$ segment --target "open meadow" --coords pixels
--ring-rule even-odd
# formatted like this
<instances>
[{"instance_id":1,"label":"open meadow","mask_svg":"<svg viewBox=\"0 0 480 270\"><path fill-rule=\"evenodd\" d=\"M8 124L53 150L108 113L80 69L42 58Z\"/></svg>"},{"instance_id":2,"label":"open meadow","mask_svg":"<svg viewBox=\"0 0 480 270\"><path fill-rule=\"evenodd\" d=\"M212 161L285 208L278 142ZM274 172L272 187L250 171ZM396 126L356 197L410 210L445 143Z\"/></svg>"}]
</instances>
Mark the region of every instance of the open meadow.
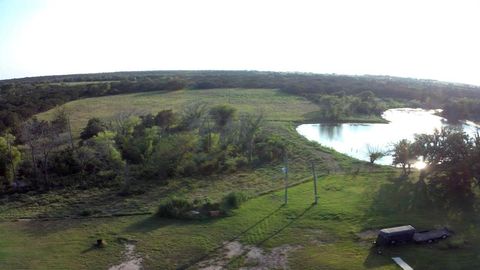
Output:
<instances>
[{"instance_id":1,"label":"open meadow","mask_svg":"<svg viewBox=\"0 0 480 270\"><path fill-rule=\"evenodd\" d=\"M184 107L194 103L204 103L210 106L225 104L229 105L237 109L240 113L244 112L255 113L263 113L266 120L275 121L304 121L308 119L308 113L318 111L318 106L304 98L288 94L278 90L262 89L208 89L206 90L189 90L167 91L148 92L83 99L70 102L64 105L66 110L71 114L71 122L74 133L78 133L87 123L90 118L97 117L104 119L107 121L120 113L124 113L138 115L157 112L163 110L181 111ZM41 119L49 119L53 116L55 109L42 113L37 116Z\"/></svg>"}]
</instances>

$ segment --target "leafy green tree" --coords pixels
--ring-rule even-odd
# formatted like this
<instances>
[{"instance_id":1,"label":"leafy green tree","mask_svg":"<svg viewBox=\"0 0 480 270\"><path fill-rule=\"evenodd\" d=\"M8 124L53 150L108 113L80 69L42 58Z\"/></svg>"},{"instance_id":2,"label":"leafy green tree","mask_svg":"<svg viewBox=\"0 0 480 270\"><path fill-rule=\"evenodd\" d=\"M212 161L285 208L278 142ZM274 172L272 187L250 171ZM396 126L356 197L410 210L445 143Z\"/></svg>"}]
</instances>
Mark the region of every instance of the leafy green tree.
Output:
<instances>
[{"instance_id":1,"label":"leafy green tree","mask_svg":"<svg viewBox=\"0 0 480 270\"><path fill-rule=\"evenodd\" d=\"M405 139L403 139L395 144L394 143L393 152L393 165L398 166L396 165L401 165L403 170L403 174L405 175L410 172L412 163L416 161L417 157L413 148L413 147L412 143ZM408 167L408 171L407 173L407 169Z\"/></svg>"},{"instance_id":2,"label":"leafy green tree","mask_svg":"<svg viewBox=\"0 0 480 270\"><path fill-rule=\"evenodd\" d=\"M195 150L198 144L198 136L191 133L179 133L161 137L157 144L154 146L152 154L145 163L145 173L150 177L163 179L169 177L174 176L177 168L184 158L187 155Z\"/></svg>"},{"instance_id":3,"label":"leafy green tree","mask_svg":"<svg viewBox=\"0 0 480 270\"><path fill-rule=\"evenodd\" d=\"M206 115L207 109L207 105L204 103L198 102L200 103L194 103L189 105L183 110L180 122L179 127L182 130L192 130L200 127L203 121L204 116Z\"/></svg>"},{"instance_id":4,"label":"leafy green tree","mask_svg":"<svg viewBox=\"0 0 480 270\"><path fill-rule=\"evenodd\" d=\"M87 125L81 133L79 137L83 140L87 140L97 135L98 133L106 131L106 124L103 122L98 118L93 118L88 121Z\"/></svg>"},{"instance_id":5,"label":"leafy green tree","mask_svg":"<svg viewBox=\"0 0 480 270\"><path fill-rule=\"evenodd\" d=\"M175 116L172 110L163 110L159 112L158 112L155 117L154 119L155 125L159 126L162 130L167 130L174 124L175 120Z\"/></svg>"},{"instance_id":6,"label":"leafy green tree","mask_svg":"<svg viewBox=\"0 0 480 270\"><path fill-rule=\"evenodd\" d=\"M60 132L63 132L68 130L69 123L69 119L68 114L65 109L64 107L57 107L54 112L53 120L51 121L51 125Z\"/></svg>"},{"instance_id":7,"label":"leafy green tree","mask_svg":"<svg viewBox=\"0 0 480 270\"><path fill-rule=\"evenodd\" d=\"M122 175L125 164L125 162L122 158L120 151L116 147L114 137L115 139L115 133L108 131L98 133L96 137L94 137L86 141L83 146L79 149L78 159L81 159L80 164L81 162L83 168L88 168L89 172L93 173L99 178L111 180Z\"/></svg>"},{"instance_id":8,"label":"leafy green tree","mask_svg":"<svg viewBox=\"0 0 480 270\"><path fill-rule=\"evenodd\" d=\"M233 119L235 115L236 109L230 106L226 105L219 105L212 107L209 111L210 116L211 116L215 122L216 125L220 130L224 128L227 124L229 122Z\"/></svg>"},{"instance_id":9,"label":"leafy green tree","mask_svg":"<svg viewBox=\"0 0 480 270\"><path fill-rule=\"evenodd\" d=\"M367 153L371 164L373 164L379 159L380 159L386 155L385 151L382 151L379 147L375 147L368 145L367 146Z\"/></svg>"},{"instance_id":10,"label":"leafy green tree","mask_svg":"<svg viewBox=\"0 0 480 270\"><path fill-rule=\"evenodd\" d=\"M470 190L474 179L476 163L474 156L476 145L475 139L470 138L464 131L453 128L444 128L437 130L432 135L424 134L416 136L413 146L418 156L422 156L427 165L427 170L422 174L422 178L430 176L434 181L446 186L451 190L456 190L461 189L466 190Z\"/></svg>"},{"instance_id":11,"label":"leafy green tree","mask_svg":"<svg viewBox=\"0 0 480 270\"><path fill-rule=\"evenodd\" d=\"M320 107L320 111L324 119L332 121L337 120L344 114L344 104L342 101L342 99L336 96L330 95L322 95L318 102Z\"/></svg>"},{"instance_id":12,"label":"leafy green tree","mask_svg":"<svg viewBox=\"0 0 480 270\"><path fill-rule=\"evenodd\" d=\"M15 178L18 166L21 161L21 153L17 147L13 145L15 138L13 135L7 133L3 136L0 136L0 179L2 179L2 184L5 186L9 186Z\"/></svg>"}]
</instances>

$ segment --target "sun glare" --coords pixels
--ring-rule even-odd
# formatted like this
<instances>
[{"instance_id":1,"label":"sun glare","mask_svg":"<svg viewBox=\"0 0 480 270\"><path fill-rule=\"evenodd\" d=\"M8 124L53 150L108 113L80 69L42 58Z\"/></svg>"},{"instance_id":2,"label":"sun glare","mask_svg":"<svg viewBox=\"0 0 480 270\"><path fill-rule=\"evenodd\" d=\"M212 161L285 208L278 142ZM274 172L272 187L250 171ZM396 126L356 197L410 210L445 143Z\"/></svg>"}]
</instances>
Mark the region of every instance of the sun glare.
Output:
<instances>
[{"instance_id":1,"label":"sun glare","mask_svg":"<svg viewBox=\"0 0 480 270\"><path fill-rule=\"evenodd\" d=\"M424 169L427 165L424 161L418 161L416 162L412 165L416 168L420 170Z\"/></svg>"}]
</instances>

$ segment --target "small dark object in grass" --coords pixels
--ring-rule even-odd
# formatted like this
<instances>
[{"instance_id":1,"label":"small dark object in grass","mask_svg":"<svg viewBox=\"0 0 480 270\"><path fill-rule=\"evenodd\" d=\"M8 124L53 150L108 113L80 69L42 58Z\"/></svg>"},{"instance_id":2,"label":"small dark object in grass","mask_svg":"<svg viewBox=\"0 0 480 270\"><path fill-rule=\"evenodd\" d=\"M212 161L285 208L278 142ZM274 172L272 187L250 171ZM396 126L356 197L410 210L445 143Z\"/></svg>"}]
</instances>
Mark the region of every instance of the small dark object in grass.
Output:
<instances>
[{"instance_id":1,"label":"small dark object in grass","mask_svg":"<svg viewBox=\"0 0 480 270\"><path fill-rule=\"evenodd\" d=\"M209 216L212 217L219 217L221 215L221 211L215 210L217 211L209 211Z\"/></svg>"},{"instance_id":2,"label":"small dark object in grass","mask_svg":"<svg viewBox=\"0 0 480 270\"><path fill-rule=\"evenodd\" d=\"M101 239L97 239L95 246L99 248L104 248L107 244L105 240Z\"/></svg>"},{"instance_id":3,"label":"small dark object in grass","mask_svg":"<svg viewBox=\"0 0 480 270\"><path fill-rule=\"evenodd\" d=\"M93 213L94 212L88 209L84 209L86 210L82 210L79 214L79 215L84 217L91 216Z\"/></svg>"}]
</instances>

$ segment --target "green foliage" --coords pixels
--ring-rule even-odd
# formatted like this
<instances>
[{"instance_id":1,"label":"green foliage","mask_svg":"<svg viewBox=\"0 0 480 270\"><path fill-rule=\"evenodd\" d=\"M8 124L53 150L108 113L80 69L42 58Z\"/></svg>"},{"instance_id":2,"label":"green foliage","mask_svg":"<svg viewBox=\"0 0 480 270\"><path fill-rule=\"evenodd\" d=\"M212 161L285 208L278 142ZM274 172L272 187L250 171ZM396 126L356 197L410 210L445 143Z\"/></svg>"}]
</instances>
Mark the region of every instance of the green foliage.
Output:
<instances>
[{"instance_id":1,"label":"green foliage","mask_svg":"<svg viewBox=\"0 0 480 270\"><path fill-rule=\"evenodd\" d=\"M21 161L21 154L18 148L13 145L15 138L13 135L7 133L3 136L0 136L0 180L2 185L9 186L14 179L19 165ZM2 190L2 186L0 186L0 190Z\"/></svg>"},{"instance_id":2,"label":"green foliage","mask_svg":"<svg viewBox=\"0 0 480 270\"><path fill-rule=\"evenodd\" d=\"M480 161L478 152L480 140L477 136L472 138L462 130L451 128L443 128L440 130L436 130L432 135L426 134L416 135L413 143L412 148L416 156L421 156L427 164L426 169L422 171L421 178L429 177L432 181L432 183L444 187L443 190L457 192L467 195L471 192L472 184L480 181L478 170L480 166Z\"/></svg>"},{"instance_id":3,"label":"green foliage","mask_svg":"<svg viewBox=\"0 0 480 270\"><path fill-rule=\"evenodd\" d=\"M145 162L144 173L149 177L164 179L168 177L174 176L178 166L186 154L195 150L198 142L198 136L191 133L180 133L176 134L172 134L160 138L157 144L153 146L152 153Z\"/></svg>"},{"instance_id":4,"label":"green foliage","mask_svg":"<svg viewBox=\"0 0 480 270\"><path fill-rule=\"evenodd\" d=\"M284 151L286 147L286 141L279 136L275 134L268 134L264 132L259 136L261 136L260 140L256 143L256 154L260 162L264 163L265 162L277 161L282 160Z\"/></svg>"},{"instance_id":5,"label":"green foliage","mask_svg":"<svg viewBox=\"0 0 480 270\"><path fill-rule=\"evenodd\" d=\"M68 114L65 109L64 107L58 107L56 109L52 120L51 123L54 128L60 132L62 132L67 131L69 123Z\"/></svg>"},{"instance_id":6,"label":"green foliage","mask_svg":"<svg viewBox=\"0 0 480 270\"><path fill-rule=\"evenodd\" d=\"M82 140L86 140L91 138L98 134L98 133L102 132L106 130L106 124L103 122L98 118L93 118L88 121L87 125L83 131L81 132L80 137Z\"/></svg>"},{"instance_id":7,"label":"green foliage","mask_svg":"<svg viewBox=\"0 0 480 270\"><path fill-rule=\"evenodd\" d=\"M210 211L221 211L228 212L234 209L238 209L242 204L248 200L248 196L242 192L231 192L222 198L221 203L214 203L208 198L200 199L196 199L192 202L184 198L172 197L161 203L157 211L157 215L161 217L180 219L193 218L189 213L191 211L196 211L200 214L196 218L208 216Z\"/></svg>"},{"instance_id":8,"label":"green foliage","mask_svg":"<svg viewBox=\"0 0 480 270\"><path fill-rule=\"evenodd\" d=\"M209 111L210 116L213 118L218 129L222 129L233 119L235 115L236 109L228 105L219 105L212 107Z\"/></svg>"},{"instance_id":9,"label":"green foliage","mask_svg":"<svg viewBox=\"0 0 480 270\"><path fill-rule=\"evenodd\" d=\"M49 170L53 172L59 176L67 176L79 173L80 172L80 168L78 160L76 158L76 154L74 150L70 148L65 148L53 154L49 163L50 167Z\"/></svg>"},{"instance_id":10,"label":"green foliage","mask_svg":"<svg viewBox=\"0 0 480 270\"><path fill-rule=\"evenodd\" d=\"M180 129L185 130L192 130L198 128L202 124L203 120L204 117L207 111L207 105L204 103L200 102L196 102L189 105L184 108L181 114L181 118L179 126Z\"/></svg>"},{"instance_id":11,"label":"green foliage","mask_svg":"<svg viewBox=\"0 0 480 270\"><path fill-rule=\"evenodd\" d=\"M175 115L172 110L164 110L159 112L158 112L154 120L156 125L163 129L163 130L167 130L174 124L176 119Z\"/></svg>"},{"instance_id":12,"label":"green foliage","mask_svg":"<svg viewBox=\"0 0 480 270\"><path fill-rule=\"evenodd\" d=\"M241 204L248 200L248 196L245 193L241 192L232 192L228 194L222 199L222 204L223 206L226 210L231 209L235 209L239 208Z\"/></svg>"},{"instance_id":13,"label":"green foliage","mask_svg":"<svg viewBox=\"0 0 480 270\"><path fill-rule=\"evenodd\" d=\"M248 88L279 89L284 92L301 96L309 96L313 94L331 95L341 93L339 96L353 96L363 92L367 89L377 97L419 101L426 106L436 106L443 105L444 101L454 98L480 99L478 87L454 84L447 84L421 80L387 77L322 75L318 74L283 73L247 71L146 71L142 72L72 75L41 77L35 77L4 81L0 81L0 128L0 132L10 128L15 134L22 121L27 119L37 113L48 110L72 100L92 97L154 91L171 91L186 88L196 89L219 88ZM475 115L473 110L471 115Z\"/></svg>"},{"instance_id":14,"label":"green foliage","mask_svg":"<svg viewBox=\"0 0 480 270\"><path fill-rule=\"evenodd\" d=\"M187 214L187 212L193 209L194 205L186 199L182 198L172 197L174 198L169 198L159 206L157 213L158 216L168 218L175 218L179 219L182 218L186 218Z\"/></svg>"},{"instance_id":15,"label":"green foliage","mask_svg":"<svg viewBox=\"0 0 480 270\"><path fill-rule=\"evenodd\" d=\"M381 150L379 147L375 147L370 145L367 145L367 153L369 157L371 165L372 164L374 164L374 162L383 157L386 155L386 152Z\"/></svg>"},{"instance_id":16,"label":"green foliage","mask_svg":"<svg viewBox=\"0 0 480 270\"><path fill-rule=\"evenodd\" d=\"M459 98L461 99L449 99L443 107L442 116L453 122L461 120L469 120L476 121L480 120L480 116L478 112L480 112L480 99Z\"/></svg>"},{"instance_id":17,"label":"green foliage","mask_svg":"<svg viewBox=\"0 0 480 270\"><path fill-rule=\"evenodd\" d=\"M387 107L388 103L375 97L375 94L371 91L364 91L356 95L345 95L345 93L333 95L323 94L309 94L307 97L319 105L320 109L318 117L322 120L333 121L337 121L341 119L355 115L378 115L384 111Z\"/></svg>"},{"instance_id":18,"label":"green foliage","mask_svg":"<svg viewBox=\"0 0 480 270\"><path fill-rule=\"evenodd\" d=\"M126 162L122 158L121 154L117 148L116 148L114 139L116 135L112 132L108 131L105 132L101 132L96 136L86 141L80 149L77 155L79 162L86 171L87 172L94 173L96 177L103 180L103 181L116 179L122 176L122 173Z\"/></svg>"},{"instance_id":19,"label":"green foliage","mask_svg":"<svg viewBox=\"0 0 480 270\"><path fill-rule=\"evenodd\" d=\"M416 161L418 157L415 151L414 147L411 142L405 139L402 139L394 145L392 153L393 159L393 160L392 164L396 166L401 164L403 171L404 174L407 174L407 166L408 168L408 173L410 172L410 168L412 164Z\"/></svg>"}]
</instances>

